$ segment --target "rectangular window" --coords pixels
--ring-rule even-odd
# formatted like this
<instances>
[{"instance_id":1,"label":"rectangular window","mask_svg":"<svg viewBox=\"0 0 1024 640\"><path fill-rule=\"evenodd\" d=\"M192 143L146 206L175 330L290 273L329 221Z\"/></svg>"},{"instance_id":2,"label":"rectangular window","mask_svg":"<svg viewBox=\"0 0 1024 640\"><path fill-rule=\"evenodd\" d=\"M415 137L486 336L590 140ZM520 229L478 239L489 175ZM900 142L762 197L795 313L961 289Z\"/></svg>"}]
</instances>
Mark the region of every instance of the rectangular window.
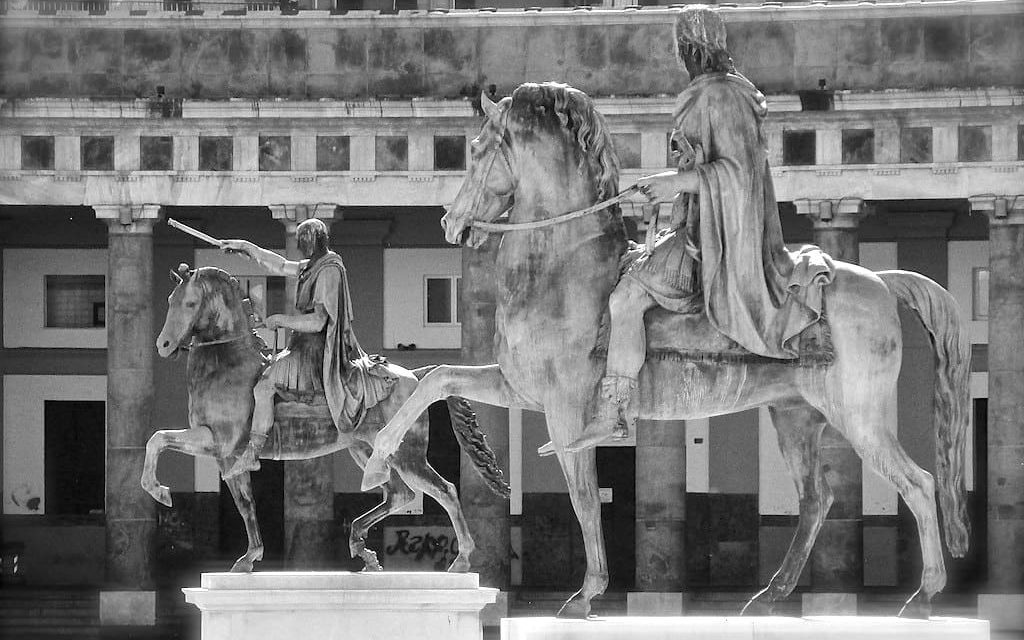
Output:
<instances>
[{"instance_id":1,"label":"rectangular window","mask_svg":"<svg viewBox=\"0 0 1024 640\"><path fill-rule=\"evenodd\" d=\"M199 136L199 171L231 171L233 167L233 139L229 136Z\"/></svg>"},{"instance_id":2,"label":"rectangular window","mask_svg":"<svg viewBox=\"0 0 1024 640\"><path fill-rule=\"evenodd\" d=\"M22 170L54 170L54 165L55 145L53 136L22 136L21 140L22 162Z\"/></svg>"},{"instance_id":3,"label":"rectangular window","mask_svg":"<svg viewBox=\"0 0 1024 640\"><path fill-rule=\"evenodd\" d=\"M45 320L47 328L92 328L105 326L105 279L103 275L47 275L45 279L46 297Z\"/></svg>"},{"instance_id":4,"label":"rectangular window","mask_svg":"<svg viewBox=\"0 0 1024 640\"><path fill-rule=\"evenodd\" d=\"M907 127L900 130L900 163L932 163L932 129L928 127Z\"/></svg>"},{"instance_id":5,"label":"rectangular window","mask_svg":"<svg viewBox=\"0 0 1024 640\"><path fill-rule=\"evenodd\" d=\"M317 136L316 149L316 167L318 171L350 171L350 136Z\"/></svg>"},{"instance_id":6,"label":"rectangular window","mask_svg":"<svg viewBox=\"0 0 1024 640\"><path fill-rule=\"evenodd\" d=\"M44 400L44 477L46 513L50 515L91 515L102 514L104 510L105 401L66 401Z\"/></svg>"},{"instance_id":7,"label":"rectangular window","mask_svg":"<svg viewBox=\"0 0 1024 640\"><path fill-rule=\"evenodd\" d=\"M842 134L842 164L869 164L874 163L874 129L843 129Z\"/></svg>"},{"instance_id":8,"label":"rectangular window","mask_svg":"<svg viewBox=\"0 0 1024 640\"><path fill-rule=\"evenodd\" d=\"M812 130L788 130L783 132L783 164L789 166L812 165L816 164L816 132Z\"/></svg>"},{"instance_id":9,"label":"rectangular window","mask_svg":"<svg viewBox=\"0 0 1024 640\"><path fill-rule=\"evenodd\" d=\"M972 276L972 316L973 320L988 320L989 310L989 278L990 272L988 267L978 267L973 269Z\"/></svg>"},{"instance_id":10,"label":"rectangular window","mask_svg":"<svg viewBox=\"0 0 1024 640\"><path fill-rule=\"evenodd\" d=\"M466 167L466 136L434 136L433 142L434 150L434 166L435 170L463 171Z\"/></svg>"},{"instance_id":11,"label":"rectangular window","mask_svg":"<svg viewBox=\"0 0 1024 640\"><path fill-rule=\"evenodd\" d=\"M633 169L641 167L641 138L640 134L634 133L618 133L612 135L615 151L619 160L620 169Z\"/></svg>"},{"instance_id":12,"label":"rectangular window","mask_svg":"<svg viewBox=\"0 0 1024 640\"><path fill-rule=\"evenodd\" d=\"M963 162L982 162L991 161L992 157L991 144L992 130L990 126L959 126L959 132L958 161Z\"/></svg>"},{"instance_id":13,"label":"rectangular window","mask_svg":"<svg viewBox=\"0 0 1024 640\"><path fill-rule=\"evenodd\" d=\"M291 171L291 138L287 136L259 136L259 171Z\"/></svg>"},{"instance_id":14,"label":"rectangular window","mask_svg":"<svg viewBox=\"0 0 1024 640\"><path fill-rule=\"evenodd\" d=\"M1017 160L1024 160L1024 124L1019 124L1017 128Z\"/></svg>"},{"instance_id":15,"label":"rectangular window","mask_svg":"<svg viewBox=\"0 0 1024 640\"><path fill-rule=\"evenodd\" d=\"M460 308L461 304L461 277L453 276L429 276L424 279L425 313L425 321L426 325L443 324L457 324L461 322Z\"/></svg>"},{"instance_id":16,"label":"rectangular window","mask_svg":"<svg viewBox=\"0 0 1024 640\"><path fill-rule=\"evenodd\" d=\"M114 138L110 136L82 136L81 141L81 169L87 171L114 171Z\"/></svg>"},{"instance_id":17,"label":"rectangular window","mask_svg":"<svg viewBox=\"0 0 1024 640\"><path fill-rule=\"evenodd\" d=\"M169 171L173 169L173 136L141 136L140 141L140 169L144 171Z\"/></svg>"},{"instance_id":18,"label":"rectangular window","mask_svg":"<svg viewBox=\"0 0 1024 640\"><path fill-rule=\"evenodd\" d=\"M375 167L377 171L408 171L408 140L406 136L376 136L375 141Z\"/></svg>"}]
</instances>

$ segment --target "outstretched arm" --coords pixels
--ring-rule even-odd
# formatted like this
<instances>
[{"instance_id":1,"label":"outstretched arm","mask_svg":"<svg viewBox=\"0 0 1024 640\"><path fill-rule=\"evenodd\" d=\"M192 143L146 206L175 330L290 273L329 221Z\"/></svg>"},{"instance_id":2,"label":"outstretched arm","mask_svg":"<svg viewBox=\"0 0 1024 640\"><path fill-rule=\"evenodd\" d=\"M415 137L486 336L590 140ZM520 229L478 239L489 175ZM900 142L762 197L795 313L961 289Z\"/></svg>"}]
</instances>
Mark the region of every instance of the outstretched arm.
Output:
<instances>
[{"instance_id":1,"label":"outstretched arm","mask_svg":"<svg viewBox=\"0 0 1024 640\"><path fill-rule=\"evenodd\" d=\"M273 275L292 277L298 276L302 262L291 261L272 251L264 249L249 241L233 239L221 241L223 250L237 252L243 254Z\"/></svg>"}]
</instances>

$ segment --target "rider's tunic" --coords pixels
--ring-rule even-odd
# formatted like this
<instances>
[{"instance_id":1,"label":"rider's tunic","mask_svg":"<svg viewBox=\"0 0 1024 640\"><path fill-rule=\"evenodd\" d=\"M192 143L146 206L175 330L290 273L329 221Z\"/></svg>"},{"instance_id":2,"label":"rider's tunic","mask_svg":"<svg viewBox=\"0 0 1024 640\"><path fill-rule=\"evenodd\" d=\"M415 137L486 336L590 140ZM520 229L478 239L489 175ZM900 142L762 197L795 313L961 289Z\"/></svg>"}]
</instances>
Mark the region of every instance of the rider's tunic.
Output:
<instances>
[{"instance_id":1,"label":"rider's tunic","mask_svg":"<svg viewBox=\"0 0 1024 640\"><path fill-rule=\"evenodd\" d=\"M697 151L699 218L690 244L699 246L699 287L689 281L693 270L687 267L687 235L682 228L661 238L652 256L636 262L624 275L637 281L660 305L674 311L687 311L698 293L703 296L704 311L715 328L751 352L773 358L789 359L797 357L793 339L821 315L821 286L831 280L832 266L826 255L816 250L791 254L785 249L761 125L767 112L765 98L746 78L736 73L719 72L699 76L679 95L674 111L676 128Z\"/></svg>"}]
</instances>

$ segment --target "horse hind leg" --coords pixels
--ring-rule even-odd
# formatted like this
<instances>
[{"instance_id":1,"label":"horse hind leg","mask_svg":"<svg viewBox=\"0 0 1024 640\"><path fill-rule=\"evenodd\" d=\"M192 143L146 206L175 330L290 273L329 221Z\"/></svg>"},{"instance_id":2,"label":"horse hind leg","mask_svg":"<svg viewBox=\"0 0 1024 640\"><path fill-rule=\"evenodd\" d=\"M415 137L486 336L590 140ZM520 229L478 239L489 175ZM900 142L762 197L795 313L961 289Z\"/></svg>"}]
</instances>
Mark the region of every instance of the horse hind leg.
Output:
<instances>
[{"instance_id":1,"label":"horse hind leg","mask_svg":"<svg viewBox=\"0 0 1024 640\"><path fill-rule=\"evenodd\" d=\"M764 589L752 597L742 610L742 614L771 612L773 603L790 595L797 583L833 502L833 493L826 480L820 457L820 438L826 423L826 418L809 404L801 404L769 408L776 431L781 452L795 482L799 501L799 514L798 525L781 566Z\"/></svg>"},{"instance_id":2,"label":"horse hind leg","mask_svg":"<svg viewBox=\"0 0 1024 640\"><path fill-rule=\"evenodd\" d=\"M387 482L383 486L383 500L369 511L356 518L351 525L349 545L351 557L359 557L365 562L365 570L374 571L383 571L376 552L366 547L366 536L371 527L411 502L416 497L413 491L397 474L391 473ZM349 449L350 454L362 470L373 451L369 444L359 442L352 445Z\"/></svg>"},{"instance_id":3,"label":"horse hind leg","mask_svg":"<svg viewBox=\"0 0 1024 640\"><path fill-rule=\"evenodd\" d=\"M248 547L245 553L237 559L230 572L239 573L248 573L253 571L254 563L263 559L264 547L255 512L255 502L253 497L250 471L246 471L225 480L244 523L248 540Z\"/></svg>"},{"instance_id":4,"label":"horse hind leg","mask_svg":"<svg viewBox=\"0 0 1024 640\"><path fill-rule=\"evenodd\" d=\"M211 431L205 426L178 430L162 430L155 432L147 442L145 460L140 484L154 499L168 507L172 506L169 488L161 484L156 476L157 463L160 455L166 448L196 457L203 456L215 457L216 447Z\"/></svg>"}]
</instances>

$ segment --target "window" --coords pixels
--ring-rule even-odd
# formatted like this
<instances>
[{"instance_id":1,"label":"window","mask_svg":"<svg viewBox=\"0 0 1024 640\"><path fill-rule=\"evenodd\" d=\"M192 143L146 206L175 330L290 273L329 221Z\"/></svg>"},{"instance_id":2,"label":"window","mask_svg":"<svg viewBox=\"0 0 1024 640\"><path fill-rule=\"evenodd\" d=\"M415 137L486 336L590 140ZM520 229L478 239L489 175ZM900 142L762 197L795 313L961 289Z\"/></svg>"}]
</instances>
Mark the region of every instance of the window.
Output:
<instances>
[{"instance_id":1,"label":"window","mask_svg":"<svg viewBox=\"0 0 1024 640\"><path fill-rule=\"evenodd\" d=\"M54 169L54 136L22 136L21 140L22 144L22 168L26 170L50 170Z\"/></svg>"},{"instance_id":2,"label":"window","mask_svg":"<svg viewBox=\"0 0 1024 640\"><path fill-rule=\"evenodd\" d=\"M350 171L350 136L317 136L316 149L316 167L318 171Z\"/></svg>"},{"instance_id":3,"label":"window","mask_svg":"<svg viewBox=\"0 0 1024 640\"><path fill-rule=\"evenodd\" d=\"M100 514L104 511L105 401L70 401L44 400L44 463L45 511L51 515L79 515Z\"/></svg>"},{"instance_id":4,"label":"window","mask_svg":"<svg viewBox=\"0 0 1024 640\"><path fill-rule=\"evenodd\" d=\"M874 162L874 129L843 129L842 134L842 164L870 164Z\"/></svg>"},{"instance_id":5,"label":"window","mask_svg":"<svg viewBox=\"0 0 1024 640\"><path fill-rule=\"evenodd\" d=\"M114 138L110 136L82 136L81 141L81 169L88 171L114 171Z\"/></svg>"},{"instance_id":6,"label":"window","mask_svg":"<svg viewBox=\"0 0 1024 640\"><path fill-rule=\"evenodd\" d=\"M433 140L434 152L434 169L439 170L461 171L466 169L466 136L435 136Z\"/></svg>"},{"instance_id":7,"label":"window","mask_svg":"<svg viewBox=\"0 0 1024 640\"><path fill-rule=\"evenodd\" d=\"M376 136L375 141L375 167L377 171L408 171L408 140L406 136Z\"/></svg>"},{"instance_id":8,"label":"window","mask_svg":"<svg viewBox=\"0 0 1024 640\"><path fill-rule=\"evenodd\" d=\"M783 164L788 166L811 165L816 164L816 132L812 130L783 131Z\"/></svg>"},{"instance_id":9,"label":"window","mask_svg":"<svg viewBox=\"0 0 1024 640\"><path fill-rule=\"evenodd\" d=\"M972 320L988 320L989 310L989 278L990 272L988 267L978 267L973 269L972 276Z\"/></svg>"},{"instance_id":10,"label":"window","mask_svg":"<svg viewBox=\"0 0 1024 640\"><path fill-rule=\"evenodd\" d=\"M173 137L167 136L141 136L140 141L140 169L144 171L169 171L173 169Z\"/></svg>"},{"instance_id":11,"label":"window","mask_svg":"<svg viewBox=\"0 0 1024 640\"><path fill-rule=\"evenodd\" d=\"M199 136L199 171L231 171L233 167L233 139L228 136Z\"/></svg>"},{"instance_id":12,"label":"window","mask_svg":"<svg viewBox=\"0 0 1024 640\"><path fill-rule=\"evenodd\" d=\"M105 281L103 275L48 275L45 279L46 296L45 315L45 327L50 328L92 328L105 326Z\"/></svg>"},{"instance_id":13,"label":"window","mask_svg":"<svg viewBox=\"0 0 1024 640\"><path fill-rule=\"evenodd\" d=\"M1017 160L1024 160L1024 124L1019 124L1017 128Z\"/></svg>"},{"instance_id":14,"label":"window","mask_svg":"<svg viewBox=\"0 0 1024 640\"><path fill-rule=\"evenodd\" d=\"M928 127L908 127L900 130L900 163L932 163L932 129Z\"/></svg>"},{"instance_id":15,"label":"window","mask_svg":"<svg viewBox=\"0 0 1024 640\"><path fill-rule=\"evenodd\" d=\"M991 143L992 130L990 126L959 126L959 132L958 161L963 162L983 162L992 160Z\"/></svg>"},{"instance_id":16,"label":"window","mask_svg":"<svg viewBox=\"0 0 1024 640\"><path fill-rule=\"evenodd\" d=\"M457 324L461 322L460 308L461 304L461 277L445 276L441 277L427 276L424 281L425 309L425 321L426 325L443 324Z\"/></svg>"},{"instance_id":17,"label":"window","mask_svg":"<svg viewBox=\"0 0 1024 640\"><path fill-rule=\"evenodd\" d=\"M289 136L259 136L259 171L291 171L291 140Z\"/></svg>"},{"instance_id":18,"label":"window","mask_svg":"<svg viewBox=\"0 0 1024 640\"><path fill-rule=\"evenodd\" d=\"M621 133L612 135L615 151L619 160L619 167L625 169L641 168L641 135L634 133Z\"/></svg>"}]
</instances>

